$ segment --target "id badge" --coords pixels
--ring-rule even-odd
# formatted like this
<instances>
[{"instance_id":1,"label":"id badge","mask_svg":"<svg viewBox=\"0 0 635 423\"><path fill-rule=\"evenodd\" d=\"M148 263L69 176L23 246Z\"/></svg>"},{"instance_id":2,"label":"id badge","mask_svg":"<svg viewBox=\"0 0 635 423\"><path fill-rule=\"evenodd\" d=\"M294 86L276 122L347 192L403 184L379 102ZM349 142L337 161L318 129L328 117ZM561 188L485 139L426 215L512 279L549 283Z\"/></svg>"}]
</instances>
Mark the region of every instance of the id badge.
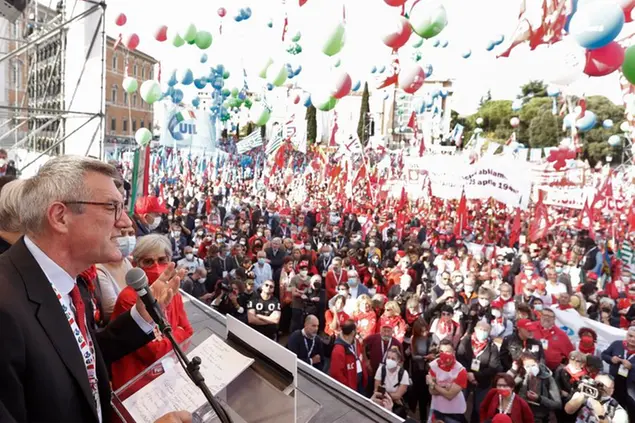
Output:
<instances>
[{"instance_id":1,"label":"id badge","mask_svg":"<svg viewBox=\"0 0 635 423\"><path fill-rule=\"evenodd\" d=\"M548 349L548 340L546 339L542 339L541 341L543 349L546 350Z\"/></svg>"},{"instance_id":2,"label":"id badge","mask_svg":"<svg viewBox=\"0 0 635 423\"><path fill-rule=\"evenodd\" d=\"M480 360L476 358L475 357L472 361L471 366L471 370L474 372L478 372L480 369Z\"/></svg>"},{"instance_id":3,"label":"id badge","mask_svg":"<svg viewBox=\"0 0 635 423\"><path fill-rule=\"evenodd\" d=\"M322 272L322 277L325 278L326 278L327 272L325 271Z\"/></svg>"},{"instance_id":4,"label":"id badge","mask_svg":"<svg viewBox=\"0 0 635 423\"><path fill-rule=\"evenodd\" d=\"M227 271L223 271L222 274L222 278L226 278L228 274L228 273Z\"/></svg>"},{"instance_id":5,"label":"id badge","mask_svg":"<svg viewBox=\"0 0 635 423\"><path fill-rule=\"evenodd\" d=\"M536 345L532 345L530 350L532 351L530 352L538 353L539 351L539 347Z\"/></svg>"},{"instance_id":6,"label":"id badge","mask_svg":"<svg viewBox=\"0 0 635 423\"><path fill-rule=\"evenodd\" d=\"M356 369L357 373L361 373L363 372L361 364L361 362L360 360L356 360Z\"/></svg>"},{"instance_id":7,"label":"id badge","mask_svg":"<svg viewBox=\"0 0 635 423\"><path fill-rule=\"evenodd\" d=\"M621 364L618 370L618 375L624 377L628 377L629 370L622 364Z\"/></svg>"}]
</instances>

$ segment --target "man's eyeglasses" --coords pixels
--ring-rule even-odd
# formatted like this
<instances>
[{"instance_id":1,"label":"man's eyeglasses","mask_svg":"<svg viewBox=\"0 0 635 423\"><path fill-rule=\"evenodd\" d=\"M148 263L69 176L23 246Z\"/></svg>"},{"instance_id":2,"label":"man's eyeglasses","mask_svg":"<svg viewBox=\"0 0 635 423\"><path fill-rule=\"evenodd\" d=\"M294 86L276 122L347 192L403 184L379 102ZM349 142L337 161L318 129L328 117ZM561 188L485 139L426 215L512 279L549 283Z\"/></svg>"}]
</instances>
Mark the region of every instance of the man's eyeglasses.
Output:
<instances>
[{"instance_id":1,"label":"man's eyeglasses","mask_svg":"<svg viewBox=\"0 0 635 423\"><path fill-rule=\"evenodd\" d=\"M263 287L270 288L274 288L274 285L270 284L263 284Z\"/></svg>"},{"instance_id":2,"label":"man's eyeglasses","mask_svg":"<svg viewBox=\"0 0 635 423\"><path fill-rule=\"evenodd\" d=\"M141 268L145 268L153 266L155 263L161 265L165 265L170 263L170 259L166 256L161 256L163 257L153 258L143 258L139 260L139 264Z\"/></svg>"},{"instance_id":3,"label":"man's eyeglasses","mask_svg":"<svg viewBox=\"0 0 635 423\"><path fill-rule=\"evenodd\" d=\"M73 204L78 205L93 205L102 206L106 207L108 211L114 212L115 217L115 221L118 221L121 217L123 209L124 204L121 202L102 202L80 201L67 201L62 204L69 205Z\"/></svg>"}]
</instances>

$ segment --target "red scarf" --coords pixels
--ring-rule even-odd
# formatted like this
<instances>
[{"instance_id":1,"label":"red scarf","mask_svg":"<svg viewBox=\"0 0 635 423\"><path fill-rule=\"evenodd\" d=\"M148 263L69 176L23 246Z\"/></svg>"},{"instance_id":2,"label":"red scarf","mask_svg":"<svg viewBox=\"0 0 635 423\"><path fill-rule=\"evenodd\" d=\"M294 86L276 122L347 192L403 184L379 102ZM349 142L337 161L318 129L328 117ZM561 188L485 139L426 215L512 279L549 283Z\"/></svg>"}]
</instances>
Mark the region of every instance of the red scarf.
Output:
<instances>
[{"instance_id":1,"label":"red scarf","mask_svg":"<svg viewBox=\"0 0 635 423\"><path fill-rule=\"evenodd\" d=\"M453 353L449 353L441 352L439 355L438 361L437 362L440 368L445 371L448 372L452 369L455 363L456 359Z\"/></svg>"},{"instance_id":2,"label":"red scarf","mask_svg":"<svg viewBox=\"0 0 635 423\"><path fill-rule=\"evenodd\" d=\"M627 345L626 341L623 341L623 346L625 350L627 356L629 356L635 354L635 350L629 350Z\"/></svg>"},{"instance_id":3,"label":"red scarf","mask_svg":"<svg viewBox=\"0 0 635 423\"><path fill-rule=\"evenodd\" d=\"M474 356L478 355L479 353L485 349L488 343L488 340L483 341L479 341L476 336L476 333L473 333L471 337L471 343L473 351Z\"/></svg>"},{"instance_id":4,"label":"red scarf","mask_svg":"<svg viewBox=\"0 0 635 423\"><path fill-rule=\"evenodd\" d=\"M584 376L587 374L586 370L583 368L576 372L577 373L572 373L571 367L567 365L565 368L566 372L570 375L572 383L578 381Z\"/></svg>"},{"instance_id":5,"label":"red scarf","mask_svg":"<svg viewBox=\"0 0 635 423\"><path fill-rule=\"evenodd\" d=\"M413 325L413 324L418 318L421 314L422 313L417 313L415 314L411 313L409 309L406 309L406 321L409 325Z\"/></svg>"},{"instance_id":6,"label":"red scarf","mask_svg":"<svg viewBox=\"0 0 635 423\"><path fill-rule=\"evenodd\" d=\"M450 334L451 336L454 327L455 325L454 321L450 319L447 321L442 320L442 318L439 318L439 319L436 330L437 336L438 334L440 338L445 335Z\"/></svg>"},{"instance_id":7,"label":"red scarf","mask_svg":"<svg viewBox=\"0 0 635 423\"><path fill-rule=\"evenodd\" d=\"M561 310L565 310L574 308L569 304L565 305L558 305L558 308Z\"/></svg>"}]
</instances>

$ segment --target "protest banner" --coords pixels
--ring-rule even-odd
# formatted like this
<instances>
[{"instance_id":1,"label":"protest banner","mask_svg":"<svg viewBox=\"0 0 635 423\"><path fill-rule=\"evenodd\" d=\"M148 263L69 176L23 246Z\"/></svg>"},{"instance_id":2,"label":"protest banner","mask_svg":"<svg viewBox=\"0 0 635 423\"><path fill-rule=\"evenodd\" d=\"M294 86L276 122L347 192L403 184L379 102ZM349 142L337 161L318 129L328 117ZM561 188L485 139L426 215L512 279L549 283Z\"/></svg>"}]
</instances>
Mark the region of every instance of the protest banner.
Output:
<instances>
[{"instance_id":1,"label":"protest banner","mask_svg":"<svg viewBox=\"0 0 635 423\"><path fill-rule=\"evenodd\" d=\"M626 331L622 329L616 328L594 320L580 316L575 310L558 310L552 308L556 316L556 325L562 329L568 336L575 347L579 341L578 332L580 328L585 327L593 329L597 334L597 350L602 351L606 349L611 343L617 340L621 341L626 339Z\"/></svg>"},{"instance_id":2,"label":"protest banner","mask_svg":"<svg viewBox=\"0 0 635 423\"><path fill-rule=\"evenodd\" d=\"M465 188L466 199L484 199L493 198L511 207L519 206L523 209L528 208L531 189L531 182L528 177L526 170L520 162L510 162L504 159L494 157L482 159L469 167L463 177Z\"/></svg>"},{"instance_id":3,"label":"protest banner","mask_svg":"<svg viewBox=\"0 0 635 423\"><path fill-rule=\"evenodd\" d=\"M561 207L582 210L586 200L592 201L595 189L591 187L579 188L581 187L565 187L540 185L542 186L534 186L534 189L532 193L532 198L537 201L538 195L538 191L541 190L545 192L545 196L543 199L544 204L557 207Z\"/></svg>"}]
</instances>

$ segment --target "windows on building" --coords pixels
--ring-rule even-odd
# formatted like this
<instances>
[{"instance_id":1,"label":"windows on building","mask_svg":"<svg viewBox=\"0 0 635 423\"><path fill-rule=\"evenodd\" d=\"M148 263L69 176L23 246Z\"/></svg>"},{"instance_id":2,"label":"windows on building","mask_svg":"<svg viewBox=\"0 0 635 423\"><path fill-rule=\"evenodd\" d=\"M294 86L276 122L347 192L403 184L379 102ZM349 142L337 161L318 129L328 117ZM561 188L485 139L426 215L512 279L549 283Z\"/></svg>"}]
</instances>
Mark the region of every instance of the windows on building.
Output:
<instances>
[{"instance_id":1,"label":"windows on building","mask_svg":"<svg viewBox=\"0 0 635 423\"><path fill-rule=\"evenodd\" d=\"M111 101L112 103L116 103L117 101L117 95L118 87L117 85L113 85L112 87L111 94Z\"/></svg>"},{"instance_id":2,"label":"windows on building","mask_svg":"<svg viewBox=\"0 0 635 423\"><path fill-rule=\"evenodd\" d=\"M144 80L145 80L146 67L144 66L142 66L141 73L141 79Z\"/></svg>"},{"instance_id":3,"label":"windows on building","mask_svg":"<svg viewBox=\"0 0 635 423\"><path fill-rule=\"evenodd\" d=\"M117 54L113 54L112 59L112 68L113 70L117 70L118 68L118 58Z\"/></svg>"},{"instance_id":4,"label":"windows on building","mask_svg":"<svg viewBox=\"0 0 635 423\"><path fill-rule=\"evenodd\" d=\"M135 107L137 106L137 94L135 94L137 93L133 94L132 101L132 106Z\"/></svg>"},{"instance_id":5,"label":"windows on building","mask_svg":"<svg viewBox=\"0 0 635 423\"><path fill-rule=\"evenodd\" d=\"M136 62L133 67L133 75L136 76L137 76L137 74L138 68Z\"/></svg>"},{"instance_id":6,"label":"windows on building","mask_svg":"<svg viewBox=\"0 0 635 423\"><path fill-rule=\"evenodd\" d=\"M124 89L123 96L123 101L124 105L128 105L128 94Z\"/></svg>"},{"instance_id":7,"label":"windows on building","mask_svg":"<svg viewBox=\"0 0 635 423\"><path fill-rule=\"evenodd\" d=\"M111 133L115 133L116 131L116 118L111 118L111 122L110 129Z\"/></svg>"},{"instance_id":8,"label":"windows on building","mask_svg":"<svg viewBox=\"0 0 635 423\"><path fill-rule=\"evenodd\" d=\"M128 122L126 118L123 119L122 129L125 134L128 130Z\"/></svg>"},{"instance_id":9,"label":"windows on building","mask_svg":"<svg viewBox=\"0 0 635 423\"><path fill-rule=\"evenodd\" d=\"M132 131L135 132L136 132L137 128L137 123L136 119L133 119L132 122Z\"/></svg>"},{"instance_id":10,"label":"windows on building","mask_svg":"<svg viewBox=\"0 0 635 423\"><path fill-rule=\"evenodd\" d=\"M141 120L140 123L140 128L144 128L145 127L144 124L144 120Z\"/></svg>"}]
</instances>

